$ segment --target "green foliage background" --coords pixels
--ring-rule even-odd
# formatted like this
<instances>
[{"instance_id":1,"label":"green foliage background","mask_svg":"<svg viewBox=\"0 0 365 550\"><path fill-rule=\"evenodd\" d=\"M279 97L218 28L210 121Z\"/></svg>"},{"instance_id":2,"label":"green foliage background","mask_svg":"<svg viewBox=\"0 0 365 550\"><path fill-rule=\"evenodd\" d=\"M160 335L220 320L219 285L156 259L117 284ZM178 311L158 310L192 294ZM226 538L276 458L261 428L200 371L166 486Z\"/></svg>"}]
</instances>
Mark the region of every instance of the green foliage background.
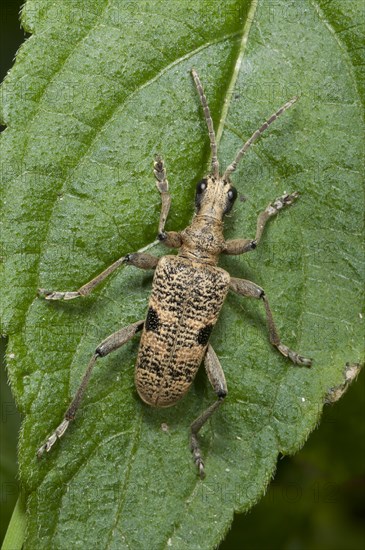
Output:
<instances>
[{"instance_id":1,"label":"green foliage background","mask_svg":"<svg viewBox=\"0 0 365 550\"><path fill-rule=\"evenodd\" d=\"M9 288L2 301L2 328L11 334L9 373L20 410L27 415L20 446L20 476L28 501L28 545L64 547L108 533L110 544L139 544L162 544L168 527L175 547L187 540L207 548L222 537L234 509L247 509L259 498L273 472L278 451L287 453L296 450L316 423L326 391L341 381L344 362L360 360L362 330L358 318L361 276L361 155L363 84L360 77L356 27L349 25L359 13L356 3L313 6L303 2L299 10L294 3L227 3L224 13L213 1L199 4L198 12L170 2L168 15L162 1L155 4L156 12L139 13L134 2L109 4L114 25L103 28L104 4L96 2L78 13L67 1L68 13L47 2L28 2L25 21L27 30L39 29L18 56L18 64L3 91L3 118L9 129L2 137L2 152L8 163L1 173L7 186L5 211L10 223L3 228ZM76 426L51 458L38 466L33 451L61 414L95 343L120 326L143 316L150 282L149 276L123 271L92 298L80 304L46 304L34 298L37 286L75 288L120 255L154 240L159 207L158 195L152 195L151 160L156 151L163 152L168 166L174 201L168 228L179 229L189 220L194 182L204 171L209 156L206 133L188 72L193 63L200 70L217 126L224 100L229 109L221 144L221 158L227 163L244 139L271 111L296 92L301 94L301 102L244 161L234 181L250 200L238 208L226 228L230 237L252 234L256 213L285 189L299 189L304 194L301 203L268 228L266 243L255 257L224 263L233 275L251 277L270 293L283 339L316 357L312 372L292 368L269 348L259 307L230 298L213 341L224 366L230 390L229 402L203 437L209 477L205 485L196 480L188 452L186 426L213 399L202 375L185 403L170 412L149 412L135 399L131 375L137 343L132 345L98 371ZM360 452L337 472L335 488L306 475L293 487L298 461L310 468L322 461L325 470L330 459L325 445L320 458L304 450L279 477L271 491L272 509L264 500L256 512L260 522L280 524L280 519L294 508L297 522L315 502L326 516L332 503L342 518L345 531L352 520L351 543L356 547L364 533L356 526L357 507L347 519L341 506L358 492L347 494L344 486L363 472ZM229 87L235 62L242 52L242 29L250 9L255 18L234 89ZM255 524L246 518L241 539L266 544ZM335 417L331 423L344 429L351 443L362 435L357 422L353 429ZM313 547L323 541L335 549L335 541L313 526ZM109 519L115 517L123 535L111 534ZM338 441L333 452L337 465L346 441ZM161 421L172 425L167 440L162 440ZM115 491L115 479L123 480L128 466L128 483ZM135 34L145 16L144 43ZM261 428L274 417L275 430ZM276 487L282 488L278 506L274 496ZM129 513L138 510L143 527ZM121 37L119 30L128 16L130 20ZM279 547L293 541L278 537ZM305 409L297 403L305 395ZM124 506L123 515L112 510ZM96 448L97 459L89 460Z\"/></svg>"}]
</instances>

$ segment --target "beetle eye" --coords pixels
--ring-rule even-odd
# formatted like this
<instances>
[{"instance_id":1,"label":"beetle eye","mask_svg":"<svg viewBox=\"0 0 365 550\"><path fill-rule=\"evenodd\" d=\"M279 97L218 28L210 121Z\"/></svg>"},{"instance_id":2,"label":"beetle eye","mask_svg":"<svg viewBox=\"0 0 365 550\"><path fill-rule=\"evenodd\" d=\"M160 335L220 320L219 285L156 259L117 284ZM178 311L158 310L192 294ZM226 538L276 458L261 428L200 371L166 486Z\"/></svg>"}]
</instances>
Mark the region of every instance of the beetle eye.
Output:
<instances>
[{"instance_id":1,"label":"beetle eye","mask_svg":"<svg viewBox=\"0 0 365 550\"><path fill-rule=\"evenodd\" d=\"M223 214L225 214L229 213L237 197L237 191L235 187L230 187L230 188L227 192L227 196L228 200L224 209Z\"/></svg>"},{"instance_id":2,"label":"beetle eye","mask_svg":"<svg viewBox=\"0 0 365 550\"><path fill-rule=\"evenodd\" d=\"M237 192L236 188L232 187L231 187L228 192L227 194L229 201L233 203L236 200L237 196Z\"/></svg>"},{"instance_id":3,"label":"beetle eye","mask_svg":"<svg viewBox=\"0 0 365 550\"><path fill-rule=\"evenodd\" d=\"M196 191L195 200L195 204L197 211L199 211L202 199L202 196L207 187L207 179L203 179L197 184Z\"/></svg>"},{"instance_id":4,"label":"beetle eye","mask_svg":"<svg viewBox=\"0 0 365 550\"><path fill-rule=\"evenodd\" d=\"M196 189L196 193L199 194L203 193L207 187L207 181L206 179L202 179L197 185Z\"/></svg>"}]
</instances>

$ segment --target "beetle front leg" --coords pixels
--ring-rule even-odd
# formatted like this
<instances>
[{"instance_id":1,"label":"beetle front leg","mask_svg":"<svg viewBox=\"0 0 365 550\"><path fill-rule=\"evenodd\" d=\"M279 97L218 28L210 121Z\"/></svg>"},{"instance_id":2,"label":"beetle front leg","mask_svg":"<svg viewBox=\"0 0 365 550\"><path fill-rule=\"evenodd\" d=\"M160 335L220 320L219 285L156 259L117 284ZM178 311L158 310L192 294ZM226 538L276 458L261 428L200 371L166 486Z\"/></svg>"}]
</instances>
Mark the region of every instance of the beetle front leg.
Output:
<instances>
[{"instance_id":1,"label":"beetle front leg","mask_svg":"<svg viewBox=\"0 0 365 550\"><path fill-rule=\"evenodd\" d=\"M164 229L171 203L171 196L169 192L169 186L168 181L166 176L166 172L163 159L159 156L157 156L154 165L154 173L156 180L156 186L161 196L161 210L158 231L159 236L164 234Z\"/></svg>"},{"instance_id":2,"label":"beetle front leg","mask_svg":"<svg viewBox=\"0 0 365 550\"><path fill-rule=\"evenodd\" d=\"M211 345L209 343L204 361L205 368L210 382L218 398L215 402L198 417L191 425L191 449L194 461L198 468L200 477L203 479L205 477L204 468L204 462L203 462L197 436L198 432L215 411L222 403L227 394L227 386L223 370L217 357Z\"/></svg>"},{"instance_id":3,"label":"beetle front leg","mask_svg":"<svg viewBox=\"0 0 365 550\"><path fill-rule=\"evenodd\" d=\"M157 156L154 165L154 173L156 180L156 186L161 196L161 210L158 231L158 239L166 246L172 248L179 248L182 243L180 233L172 231L165 232L165 224L171 204L171 196L169 192L169 186L163 159L159 156Z\"/></svg>"},{"instance_id":4,"label":"beetle front leg","mask_svg":"<svg viewBox=\"0 0 365 550\"><path fill-rule=\"evenodd\" d=\"M292 204L298 196L298 191L290 194L286 194L280 197L268 205L264 211L258 216L257 223L256 234L254 239L238 239L230 240L225 242L225 247L222 252L231 255L237 255L245 253L255 249L260 241L266 224L269 219L277 214L283 208Z\"/></svg>"},{"instance_id":5,"label":"beetle front leg","mask_svg":"<svg viewBox=\"0 0 365 550\"><path fill-rule=\"evenodd\" d=\"M98 345L89 363L74 397L64 415L62 422L54 431L42 446L37 450L37 457L41 458L45 452L49 452L57 440L61 438L67 429L70 423L74 418L79 407L89 381L96 362L99 357L104 357L110 353L118 349L131 339L133 336L143 328L144 321L139 321L116 332L111 335Z\"/></svg>"},{"instance_id":6,"label":"beetle front leg","mask_svg":"<svg viewBox=\"0 0 365 550\"><path fill-rule=\"evenodd\" d=\"M275 325L269 303L265 293L263 289L254 283L248 280L231 277L230 289L243 296L262 300L264 304L269 331L270 343L276 347L284 356L289 358L294 363L303 366L310 367L313 361L302 356L285 345L281 343L280 337Z\"/></svg>"}]
</instances>

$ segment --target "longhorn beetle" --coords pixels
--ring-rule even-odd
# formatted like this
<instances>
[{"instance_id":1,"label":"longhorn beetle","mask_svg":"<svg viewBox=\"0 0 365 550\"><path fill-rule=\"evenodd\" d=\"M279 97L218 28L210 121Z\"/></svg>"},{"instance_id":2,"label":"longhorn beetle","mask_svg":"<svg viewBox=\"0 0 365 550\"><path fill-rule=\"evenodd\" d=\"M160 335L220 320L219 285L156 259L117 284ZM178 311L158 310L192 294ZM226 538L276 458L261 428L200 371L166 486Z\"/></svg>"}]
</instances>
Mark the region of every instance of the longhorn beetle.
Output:
<instances>
[{"instance_id":1,"label":"longhorn beetle","mask_svg":"<svg viewBox=\"0 0 365 550\"><path fill-rule=\"evenodd\" d=\"M231 183L230 178L240 160L252 144L281 114L294 104L296 97L287 102L258 129L253 134L238 152L234 160L220 176L216 140L209 107L197 72L192 68L192 74L203 109L209 134L211 153L211 172L197 184L195 199L196 210L190 226L179 232L171 231L165 232L164 228L171 202L163 159L157 157L154 164L154 174L162 203L157 237L165 246L178 249L178 255L167 255L160 258L141 252L131 253L119 259L99 275L76 291L66 292L39 290L39 294L49 300L68 300L87 295L112 272L122 265L132 265L138 268L155 270L146 319L138 321L112 334L98 345L88 365L78 389L64 416L62 422L38 450L38 457L49 451L58 439L62 437L78 410L96 361L121 347L138 332L142 331L135 371L135 382L138 393L144 402L155 407L168 407L173 405L186 394L202 361L217 398L191 425L191 450L201 478L204 478L204 464L198 442L198 433L205 423L220 406L228 393L224 374L218 358L209 342L211 332L216 322L228 290L243 296L261 300L264 304L271 343L295 364L311 367L311 360L303 357L282 343L274 323L269 303L264 290L254 283L247 280L231 277L228 272L217 266L220 254L238 255L254 250L260 242L266 222L283 208L293 203L299 193L285 194L268 205L258 218L255 239L238 239L225 241L223 234L223 217L231 210L238 193Z\"/></svg>"}]
</instances>

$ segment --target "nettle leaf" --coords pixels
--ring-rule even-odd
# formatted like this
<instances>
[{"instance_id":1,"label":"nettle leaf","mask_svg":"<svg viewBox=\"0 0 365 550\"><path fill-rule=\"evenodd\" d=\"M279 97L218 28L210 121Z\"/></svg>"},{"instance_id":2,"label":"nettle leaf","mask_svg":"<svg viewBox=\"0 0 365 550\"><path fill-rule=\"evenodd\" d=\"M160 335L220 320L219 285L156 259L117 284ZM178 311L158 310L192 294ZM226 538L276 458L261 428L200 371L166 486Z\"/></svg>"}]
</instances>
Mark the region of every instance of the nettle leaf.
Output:
<instances>
[{"instance_id":1,"label":"nettle leaf","mask_svg":"<svg viewBox=\"0 0 365 550\"><path fill-rule=\"evenodd\" d=\"M223 538L235 511L246 511L262 496L275 470L278 455L298 451L319 420L323 404L330 389L343 385L345 364L363 361L361 302L363 298L361 120L362 90L348 34L340 34L340 13L327 14L310 2L201 1L197 5L173 1L145 2L92 1L84 3L28 0L22 12L22 24L31 35L18 52L16 63L2 86L2 120L7 127L1 137L4 211L2 233L5 257L1 320L3 333L9 334L8 371L17 404L24 417L19 446L20 479L27 498L27 531L25 548L212 548ZM269 345L262 304L230 295L211 339L226 374L229 391L227 401L202 430L201 439L208 477L199 480L188 447L189 425L215 398L203 371L187 396L173 409L151 409L140 401L134 388L133 374L138 338L98 363L77 418L62 440L43 461L36 460L36 449L59 423L96 345L116 329L144 318L152 275L133 268L122 268L87 299L64 303L49 303L37 297L37 287L74 291L123 254L143 248L155 240L160 206L152 171L154 154L164 155L173 198L167 229L182 230L191 218L195 184L206 172L209 160L209 140L199 100L189 71L194 65L202 78L220 140L220 162L226 167L242 144L265 119L294 94L301 97L295 106L276 122L242 162L232 179L247 202L238 201L226 225L226 238L254 237L257 214L283 192L299 190L301 199L269 224L260 249L241 258L226 258L220 263L236 277L249 278L266 289L283 342L315 360L311 370L294 367ZM150 251L159 256L167 251L155 245ZM347 18L357 17L354 2Z\"/></svg>"}]
</instances>

